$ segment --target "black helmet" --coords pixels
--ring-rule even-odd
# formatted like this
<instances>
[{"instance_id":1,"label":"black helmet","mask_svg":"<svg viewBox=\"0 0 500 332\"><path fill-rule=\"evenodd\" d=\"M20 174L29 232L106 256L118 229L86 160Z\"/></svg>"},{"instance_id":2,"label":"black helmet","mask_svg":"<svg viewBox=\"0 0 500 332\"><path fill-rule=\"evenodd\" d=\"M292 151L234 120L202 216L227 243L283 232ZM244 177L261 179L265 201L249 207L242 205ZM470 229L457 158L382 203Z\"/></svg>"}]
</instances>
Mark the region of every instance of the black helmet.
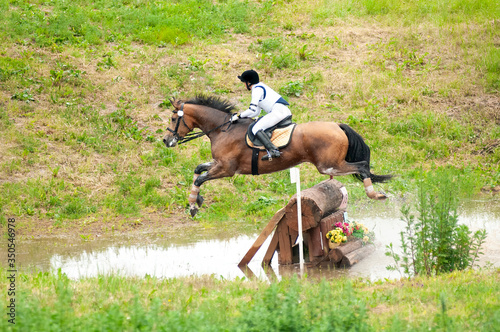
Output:
<instances>
[{"instance_id":1,"label":"black helmet","mask_svg":"<svg viewBox=\"0 0 500 332\"><path fill-rule=\"evenodd\" d=\"M239 75L238 78L243 82L247 82L251 84L256 84L260 82L258 73L256 71L252 70L247 70L242 73L240 77Z\"/></svg>"}]
</instances>

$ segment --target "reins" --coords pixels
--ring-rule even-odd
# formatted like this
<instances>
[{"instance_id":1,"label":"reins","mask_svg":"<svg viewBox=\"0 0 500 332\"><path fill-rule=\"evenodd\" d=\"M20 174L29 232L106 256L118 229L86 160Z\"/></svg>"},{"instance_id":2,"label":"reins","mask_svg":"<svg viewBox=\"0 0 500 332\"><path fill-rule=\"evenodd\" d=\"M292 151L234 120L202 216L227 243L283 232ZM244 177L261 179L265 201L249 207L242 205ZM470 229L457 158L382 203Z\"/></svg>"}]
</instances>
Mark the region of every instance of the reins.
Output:
<instances>
[{"instance_id":1,"label":"reins","mask_svg":"<svg viewBox=\"0 0 500 332\"><path fill-rule=\"evenodd\" d=\"M206 132L196 132L198 133L190 132L193 130L185 123L184 118L184 113L183 109L185 104L182 104L180 111L172 111L178 114L177 122L176 125L175 130L168 128L166 129L173 133L176 138L177 136L177 144L182 144L193 140L198 138L209 134L217 130L226 125L228 125L226 129L222 130L224 132L228 131L232 124L231 119L233 114L229 112L229 120L214 128L205 133ZM178 131L180 124L181 119L185 127L190 131L183 137L179 137Z\"/></svg>"}]
</instances>

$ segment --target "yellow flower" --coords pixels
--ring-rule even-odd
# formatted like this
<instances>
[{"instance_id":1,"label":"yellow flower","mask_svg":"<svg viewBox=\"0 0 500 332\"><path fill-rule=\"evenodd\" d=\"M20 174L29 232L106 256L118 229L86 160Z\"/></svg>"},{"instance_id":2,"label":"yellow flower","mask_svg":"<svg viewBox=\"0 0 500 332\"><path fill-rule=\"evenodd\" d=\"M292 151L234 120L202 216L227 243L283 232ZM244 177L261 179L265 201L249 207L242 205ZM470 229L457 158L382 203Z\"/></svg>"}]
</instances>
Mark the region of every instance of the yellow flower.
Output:
<instances>
[{"instance_id":1,"label":"yellow flower","mask_svg":"<svg viewBox=\"0 0 500 332\"><path fill-rule=\"evenodd\" d=\"M363 238L363 242L368 242L369 241L369 237L368 236L364 236Z\"/></svg>"}]
</instances>

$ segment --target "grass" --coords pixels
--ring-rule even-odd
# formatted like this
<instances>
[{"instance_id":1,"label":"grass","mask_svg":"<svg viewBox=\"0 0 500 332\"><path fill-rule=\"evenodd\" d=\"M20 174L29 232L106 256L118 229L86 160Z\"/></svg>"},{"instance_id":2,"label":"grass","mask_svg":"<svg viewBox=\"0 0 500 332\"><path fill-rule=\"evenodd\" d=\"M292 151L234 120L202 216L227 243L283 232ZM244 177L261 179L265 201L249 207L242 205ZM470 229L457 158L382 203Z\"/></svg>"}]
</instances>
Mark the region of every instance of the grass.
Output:
<instances>
[{"instance_id":1,"label":"grass","mask_svg":"<svg viewBox=\"0 0 500 332\"><path fill-rule=\"evenodd\" d=\"M396 196L414 192L421 173L443 166L459 180L456 196L477 195L481 188L490 189L500 184L500 53L498 48L500 7L496 0L406 1L383 0L321 1L141 1L119 0L107 2L23 1L0 1L0 224L5 227L7 218L15 216L20 238L58 230L62 233L77 232L83 242L131 222L134 227L144 227L151 220L187 222L186 202L195 166L211 159L209 142L203 138L169 150L161 142L170 117L168 98L188 98L201 92L227 97L241 110L247 108L250 96L235 77L248 68L256 68L265 82L287 97L296 122L320 120L348 123L364 137L372 150L372 166L374 173L400 175L381 189ZM17 281L17 330L230 330L349 330L497 330L500 322L498 270L457 272L436 277L394 281L284 279L271 283L248 279L224 280L212 277L168 279L102 276L74 281L60 273L22 272ZM287 171L257 177L240 175L207 183L201 188L206 204L193 221L210 228L259 229L295 192ZM348 188L351 205L368 203L363 186L347 176L338 179ZM324 180L311 165L301 165L302 189ZM1 319L0 330L14 328ZM88 223L94 227L91 232L83 229Z\"/></svg>"},{"instance_id":2,"label":"grass","mask_svg":"<svg viewBox=\"0 0 500 332\"><path fill-rule=\"evenodd\" d=\"M484 330L496 330L500 321L498 270L487 270L480 273L472 271L451 273L431 278L417 278L409 280L371 282L364 280L339 279L330 281L291 277L270 283L259 280L236 279L231 281L218 279L213 276L198 278L159 279L154 277L132 278L117 276L101 276L74 281L60 272L52 274L34 271L20 274L17 281L16 302L16 326L11 325L4 319L0 320L0 327L5 331L35 331L112 330L133 331L137 330L174 331L202 330L203 331L343 331L347 330L376 331L451 330L455 331ZM0 283L7 288L7 281L5 277Z\"/></svg>"},{"instance_id":3,"label":"grass","mask_svg":"<svg viewBox=\"0 0 500 332\"><path fill-rule=\"evenodd\" d=\"M243 111L250 97L235 77L246 69L257 69L264 81L287 96L296 122L322 120L348 123L364 136L372 151L374 173L393 173L401 176L382 188L396 196L415 190L415 168L430 170L436 165L447 165L474 183L470 192L497 186L500 180L500 131L498 109L499 95L498 8L495 1L475 1L471 0L402 2L392 1L225 1L144 2L123 0L109 3L76 1L72 6L56 1L0 1L0 128L3 133L0 146L0 208L3 215L16 217L24 224L48 219L55 227L70 226L86 218L101 220L157 216L185 218L185 206L195 165L211 160L209 142L203 138L172 150L160 143L170 116L167 99L171 97L187 98L201 92L219 95L231 100ZM240 221L258 228L295 193L285 172L257 177L243 176L209 182L201 188L207 204L195 219L215 226L222 221ZM352 200L362 204L366 198L361 184L346 176L339 179L347 186ZM312 166L301 167L304 189L323 179ZM232 208L236 198L241 210Z\"/></svg>"}]
</instances>

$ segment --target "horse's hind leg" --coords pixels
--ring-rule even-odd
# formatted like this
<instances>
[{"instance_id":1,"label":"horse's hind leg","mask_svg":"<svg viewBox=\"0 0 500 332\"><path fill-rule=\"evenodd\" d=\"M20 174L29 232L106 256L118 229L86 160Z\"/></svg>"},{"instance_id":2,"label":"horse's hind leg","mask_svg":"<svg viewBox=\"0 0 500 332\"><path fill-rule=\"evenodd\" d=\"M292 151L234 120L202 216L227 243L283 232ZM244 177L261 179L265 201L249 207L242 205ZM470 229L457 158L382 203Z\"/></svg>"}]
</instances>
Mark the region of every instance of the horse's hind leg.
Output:
<instances>
[{"instance_id":1,"label":"horse's hind leg","mask_svg":"<svg viewBox=\"0 0 500 332\"><path fill-rule=\"evenodd\" d=\"M350 164L356 164L358 167L359 171L359 175L360 175L364 185L365 191L365 192L369 198L376 200L383 200L387 198L387 196L383 193L377 192L374 190L371 178L371 174L368 162L364 161L360 161L362 162L355 162Z\"/></svg>"},{"instance_id":2,"label":"horse's hind leg","mask_svg":"<svg viewBox=\"0 0 500 332\"><path fill-rule=\"evenodd\" d=\"M360 174L364 179L367 173L369 178L369 170L365 161L355 162L346 162L344 161L335 167L320 165L315 165L320 173L332 176L342 176L347 175Z\"/></svg>"},{"instance_id":3,"label":"horse's hind leg","mask_svg":"<svg viewBox=\"0 0 500 332\"><path fill-rule=\"evenodd\" d=\"M329 175L334 176L338 176L356 174L360 175L364 185L367 196L372 199L377 200L382 200L388 197L385 194L376 192L373 187L372 181L370 177L370 170L367 161L360 161L358 162L345 162L337 168L317 167L320 173Z\"/></svg>"},{"instance_id":4,"label":"horse's hind leg","mask_svg":"<svg viewBox=\"0 0 500 332\"><path fill-rule=\"evenodd\" d=\"M349 163L352 164L357 165L359 171L359 175L360 175L364 185L365 191L365 192L369 198L376 200L383 200L387 198L387 196L383 193L377 192L374 190L371 178L371 174L368 162L364 161L359 162Z\"/></svg>"},{"instance_id":5,"label":"horse's hind leg","mask_svg":"<svg viewBox=\"0 0 500 332\"><path fill-rule=\"evenodd\" d=\"M373 187L372 181L370 177L363 177L363 182L365 189L365 191L368 197L375 200L383 200L387 198L387 195L383 193L379 192L376 192Z\"/></svg>"}]
</instances>

